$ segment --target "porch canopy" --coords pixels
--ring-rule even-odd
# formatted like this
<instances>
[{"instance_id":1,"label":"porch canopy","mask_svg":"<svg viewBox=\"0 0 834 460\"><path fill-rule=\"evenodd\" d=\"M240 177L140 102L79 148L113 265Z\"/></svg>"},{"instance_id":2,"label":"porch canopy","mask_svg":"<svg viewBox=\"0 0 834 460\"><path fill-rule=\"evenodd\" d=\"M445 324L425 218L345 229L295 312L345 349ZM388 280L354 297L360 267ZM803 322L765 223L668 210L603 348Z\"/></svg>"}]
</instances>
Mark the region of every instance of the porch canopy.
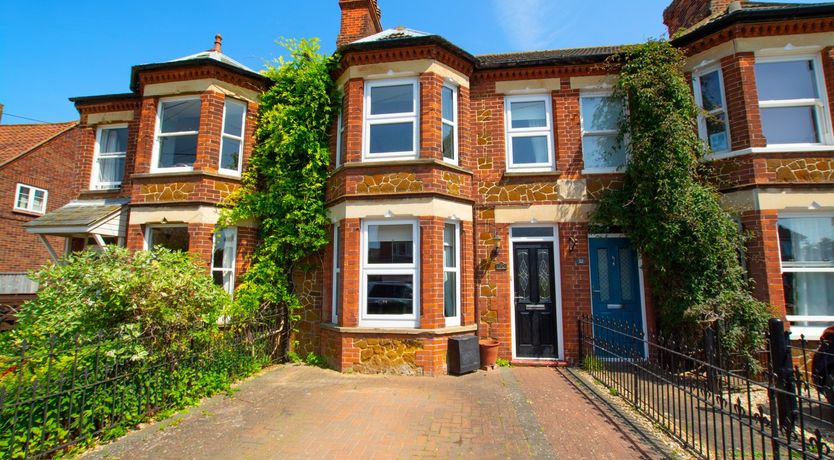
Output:
<instances>
[{"instance_id":1,"label":"porch canopy","mask_svg":"<svg viewBox=\"0 0 834 460\"><path fill-rule=\"evenodd\" d=\"M106 244L104 238L122 240L125 235L128 214L125 200L89 200L85 201L74 201L56 210L22 225L28 233L37 234L54 261L58 260L57 253L45 236L55 236L67 238L92 238L96 245L103 248Z\"/></svg>"}]
</instances>

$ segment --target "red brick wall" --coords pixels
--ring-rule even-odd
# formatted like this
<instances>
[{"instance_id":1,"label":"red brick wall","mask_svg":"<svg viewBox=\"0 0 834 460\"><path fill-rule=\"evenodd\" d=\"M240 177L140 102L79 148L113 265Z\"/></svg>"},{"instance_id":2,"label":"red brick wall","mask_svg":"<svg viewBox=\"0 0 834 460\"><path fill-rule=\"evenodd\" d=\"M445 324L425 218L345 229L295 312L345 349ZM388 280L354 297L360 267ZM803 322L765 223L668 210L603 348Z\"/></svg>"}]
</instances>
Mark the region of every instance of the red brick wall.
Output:
<instances>
[{"instance_id":1,"label":"red brick wall","mask_svg":"<svg viewBox=\"0 0 834 460\"><path fill-rule=\"evenodd\" d=\"M753 53L738 53L721 59L721 64L725 88L732 146L733 150L755 147L762 147L766 145L762 131L758 105L755 74L755 57Z\"/></svg>"},{"instance_id":2,"label":"red brick wall","mask_svg":"<svg viewBox=\"0 0 834 460\"><path fill-rule=\"evenodd\" d=\"M746 250L748 274L753 284L753 295L760 300L772 304L777 310L773 313L784 316L785 312L784 290L782 282L778 234L778 212L774 210L764 210L760 211L747 211L742 213L741 220L743 229L752 234L752 238L748 241Z\"/></svg>"},{"instance_id":3,"label":"red brick wall","mask_svg":"<svg viewBox=\"0 0 834 460\"><path fill-rule=\"evenodd\" d=\"M711 16L716 16L724 13L728 6L734 0L675 0L663 11L663 20L670 36L674 35L679 29L685 29L690 27Z\"/></svg>"},{"instance_id":4,"label":"red brick wall","mask_svg":"<svg viewBox=\"0 0 834 460\"><path fill-rule=\"evenodd\" d=\"M340 30L337 40L337 47L382 31L380 20L381 14L376 0L339 0L339 5L341 9L341 17Z\"/></svg>"},{"instance_id":5,"label":"red brick wall","mask_svg":"<svg viewBox=\"0 0 834 460\"><path fill-rule=\"evenodd\" d=\"M574 178L579 176L584 165L582 154L580 108L580 91L571 89L569 79L562 79L560 91L553 93L554 122L555 126L557 169L562 172L562 178Z\"/></svg>"}]
</instances>

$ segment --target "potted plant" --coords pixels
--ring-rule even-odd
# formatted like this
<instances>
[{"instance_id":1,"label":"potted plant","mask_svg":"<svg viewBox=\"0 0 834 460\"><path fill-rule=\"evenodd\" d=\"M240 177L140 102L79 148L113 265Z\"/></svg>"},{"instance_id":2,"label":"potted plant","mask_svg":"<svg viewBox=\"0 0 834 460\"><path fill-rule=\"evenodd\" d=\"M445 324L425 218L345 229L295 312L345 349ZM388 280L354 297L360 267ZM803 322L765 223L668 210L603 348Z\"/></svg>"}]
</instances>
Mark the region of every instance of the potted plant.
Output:
<instances>
[{"instance_id":1,"label":"potted plant","mask_svg":"<svg viewBox=\"0 0 834 460\"><path fill-rule=\"evenodd\" d=\"M479 346L481 369L493 369L495 368L500 342L493 338L484 338L479 340Z\"/></svg>"}]
</instances>

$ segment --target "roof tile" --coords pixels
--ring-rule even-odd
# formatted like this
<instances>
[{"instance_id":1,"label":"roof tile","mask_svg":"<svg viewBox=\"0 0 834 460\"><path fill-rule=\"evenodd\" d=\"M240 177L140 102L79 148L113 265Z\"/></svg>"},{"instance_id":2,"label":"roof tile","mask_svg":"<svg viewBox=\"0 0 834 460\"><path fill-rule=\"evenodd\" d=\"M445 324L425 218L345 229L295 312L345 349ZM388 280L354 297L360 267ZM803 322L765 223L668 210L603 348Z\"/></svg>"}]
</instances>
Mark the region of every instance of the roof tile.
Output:
<instances>
[{"instance_id":1,"label":"roof tile","mask_svg":"<svg viewBox=\"0 0 834 460\"><path fill-rule=\"evenodd\" d=\"M3 164L21 154L26 152L68 129L76 125L76 121L71 122L57 123L27 124L22 124L0 125L0 164Z\"/></svg>"}]
</instances>

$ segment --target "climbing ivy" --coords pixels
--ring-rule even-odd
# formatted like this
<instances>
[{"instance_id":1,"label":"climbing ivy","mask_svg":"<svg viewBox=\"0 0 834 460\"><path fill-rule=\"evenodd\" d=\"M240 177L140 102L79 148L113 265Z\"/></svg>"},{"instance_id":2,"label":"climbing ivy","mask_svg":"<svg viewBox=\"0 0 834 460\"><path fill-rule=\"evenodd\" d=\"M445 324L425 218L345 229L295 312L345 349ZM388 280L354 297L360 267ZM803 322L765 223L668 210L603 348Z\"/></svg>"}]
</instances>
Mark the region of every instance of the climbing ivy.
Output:
<instances>
[{"instance_id":1,"label":"climbing ivy","mask_svg":"<svg viewBox=\"0 0 834 460\"><path fill-rule=\"evenodd\" d=\"M624 232L646 260L647 276L663 334L690 341L696 340L703 327L720 320L723 324L723 344L726 349L745 352L759 345L770 311L769 306L753 299L740 259L744 241L737 224L721 206L717 190L708 183L699 161L707 150L697 133L695 122L699 113L683 71L684 55L666 41L652 40L646 43L629 47L620 55L612 58L608 63L618 69L618 79L613 94L626 102L629 112L620 125L620 141L624 139L629 155L622 189L604 192L591 221L597 227L617 227Z\"/></svg>"},{"instance_id":2,"label":"climbing ivy","mask_svg":"<svg viewBox=\"0 0 834 460\"><path fill-rule=\"evenodd\" d=\"M230 197L229 208L224 210L220 221L226 225L247 221L258 222L259 240L247 272L243 275L235 296L234 314L244 316L260 310L283 309L292 315L300 305L292 283L292 274L308 256L314 254L328 242L328 219L324 201L329 153L328 131L338 108L338 92L331 77L337 58L320 54L318 39L305 40L285 40L281 43L290 54L290 60L280 58L268 66L264 73L272 80L272 86L261 95L255 146L242 180L242 187Z\"/></svg>"}]
</instances>

